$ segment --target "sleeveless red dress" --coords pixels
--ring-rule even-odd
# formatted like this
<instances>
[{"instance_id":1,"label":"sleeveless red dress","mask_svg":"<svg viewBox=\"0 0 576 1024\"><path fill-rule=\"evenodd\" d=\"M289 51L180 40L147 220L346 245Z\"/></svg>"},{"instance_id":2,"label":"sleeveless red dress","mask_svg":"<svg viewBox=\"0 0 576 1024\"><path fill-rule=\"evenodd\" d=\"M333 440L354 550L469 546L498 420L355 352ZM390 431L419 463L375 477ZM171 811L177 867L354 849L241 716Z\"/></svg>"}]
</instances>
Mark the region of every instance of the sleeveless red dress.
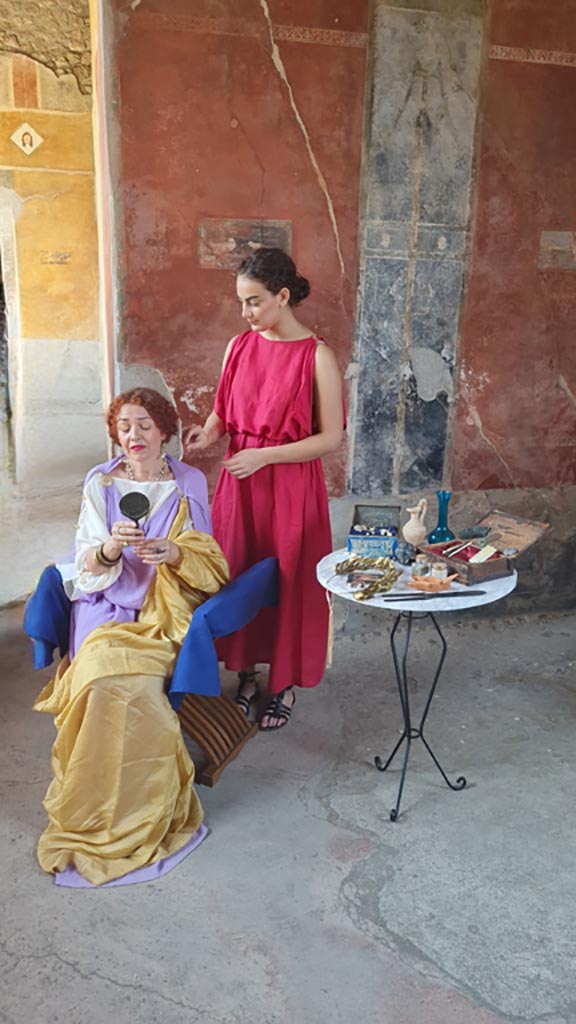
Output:
<instances>
[{"instance_id":1,"label":"sleeveless red dress","mask_svg":"<svg viewBox=\"0 0 576 1024\"><path fill-rule=\"evenodd\" d=\"M274 694L293 684L309 688L319 684L325 668L329 615L325 592L316 580L316 563L332 549L327 492L320 458L309 462L266 466L244 480L238 480L222 468L215 494L212 511L214 534L228 559L232 579L259 560L271 556L278 557L280 576L279 606L262 610L248 626L218 643L218 654L228 668L237 671L258 663L270 664L268 688ZM244 449L281 445L305 439L314 433L313 420L314 369L317 338L286 342L270 341L256 331L246 331L235 339L217 390L214 408L231 438L226 458Z\"/></svg>"}]
</instances>

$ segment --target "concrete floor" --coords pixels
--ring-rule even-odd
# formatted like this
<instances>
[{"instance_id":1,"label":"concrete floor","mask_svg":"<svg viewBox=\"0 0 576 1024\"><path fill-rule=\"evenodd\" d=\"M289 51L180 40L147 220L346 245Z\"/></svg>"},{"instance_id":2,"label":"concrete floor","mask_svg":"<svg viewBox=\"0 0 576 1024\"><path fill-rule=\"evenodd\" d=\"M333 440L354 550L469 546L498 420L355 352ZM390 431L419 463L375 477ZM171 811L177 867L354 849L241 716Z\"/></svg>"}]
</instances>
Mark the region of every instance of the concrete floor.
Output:
<instances>
[{"instance_id":1,"label":"concrete floor","mask_svg":"<svg viewBox=\"0 0 576 1024\"><path fill-rule=\"evenodd\" d=\"M0 1021L5 1024L316 1024L355 1020L377 1024L571 1024L576 1021L575 920L576 894L575 756L576 694L576 614L488 622L468 617L444 622L450 645L445 671L430 715L428 736L450 774L466 774L470 786L460 793L450 792L421 747L414 750L399 822L387 819L396 793L398 770L382 776L372 765L373 756L391 749L401 721L386 645L392 614L338 618L334 666L320 689L299 695L294 718L285 732L252 740L213 791L200 789L211 834L201 848L165 879L145 885L98 891L60 891L35 863L35 843L45 821L41 802L50 777L51 718L31 712L32 700L49 672L34 674L20 626L20 607L0 613L2 680L0 858L2 904L0 970ZM419 623L411 675L424 670L433 650L431 629ZM415 701L425 688L414 682Z\"/></svg>"}]
</instances>

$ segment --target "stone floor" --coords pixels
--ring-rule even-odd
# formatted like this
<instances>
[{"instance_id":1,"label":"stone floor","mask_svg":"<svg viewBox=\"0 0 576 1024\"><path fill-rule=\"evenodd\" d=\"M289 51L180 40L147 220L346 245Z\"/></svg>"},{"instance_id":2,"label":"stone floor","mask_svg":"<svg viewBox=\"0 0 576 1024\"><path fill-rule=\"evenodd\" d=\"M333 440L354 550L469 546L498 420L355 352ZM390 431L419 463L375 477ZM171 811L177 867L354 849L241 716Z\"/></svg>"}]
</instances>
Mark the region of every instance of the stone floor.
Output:
<instances>
[{"instance_id":1,"label":"stone floor","mask_svg":"<svg viewBox=\"0 0 576 1024\"><path fill-rule=\"evenodd\" d=\"M399 822L388 821L398 781L398 766L383 776L373 768L373 756L391 749L401 721L386 645L392 615L338 618L333 668L317 691L299 694L294 717L286 732L254 738L213 790L200 790L211 832L202 847L165 879L145 885L98 891L60 891L36 864L34 846L45 819L41 801L48 782L53 721L30 710L46 672L34 675L20 627L21 607L0 613L0 660L2 667L0 862L2 909L0 945L0 1023L13 1024L320 1024L355 1020L379 1024L576 1024L576 818L574 814L576 697L576 614L478 621L471 614L444 623L450 645L445 670L430 716L428 736L451 776L465 774L470 784L461 793L450 792L422 748L414 748ZM422 621L416 629L412 675L415 702L424 696L423 678L434 652L431 629Z\"/></svg>"}]
</instances>

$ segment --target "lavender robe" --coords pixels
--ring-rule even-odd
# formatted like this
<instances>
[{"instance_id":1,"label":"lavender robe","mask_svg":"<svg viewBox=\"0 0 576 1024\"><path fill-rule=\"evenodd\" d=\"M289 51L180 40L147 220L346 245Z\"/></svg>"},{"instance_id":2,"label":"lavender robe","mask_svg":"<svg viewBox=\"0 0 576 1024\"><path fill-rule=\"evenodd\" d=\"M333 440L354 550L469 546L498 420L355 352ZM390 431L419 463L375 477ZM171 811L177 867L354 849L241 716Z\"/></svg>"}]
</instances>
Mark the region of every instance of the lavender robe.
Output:
<instances>
[{"instance_id":1,"label":"lavender robe","mask_svg":"<svg viewBox=\"0 0 576 1024\"><path fill-rule=\"evenodd\" d=\"M145 565L128 546L123 553L123 567L119 578L110 586L100 591L80 594L72 604L70 644L71 659L83 641L96 627L113 621L121 623L135 621L156 572L155 566ZM187 498L191 520L195 529L212 535L206 478L200 470L167 456L167 460L177 485L162 504L141 526L146 537L167 537L178 509L181 496ZM109 531L114 521L126 518L119 510L120 493L112 476L110 486L104 487L106 506L106 520ZM86 482L96 473L110 474L123 457L117 457L110 461L95 467L87 473Z\"/></svg>"}]
</instances>

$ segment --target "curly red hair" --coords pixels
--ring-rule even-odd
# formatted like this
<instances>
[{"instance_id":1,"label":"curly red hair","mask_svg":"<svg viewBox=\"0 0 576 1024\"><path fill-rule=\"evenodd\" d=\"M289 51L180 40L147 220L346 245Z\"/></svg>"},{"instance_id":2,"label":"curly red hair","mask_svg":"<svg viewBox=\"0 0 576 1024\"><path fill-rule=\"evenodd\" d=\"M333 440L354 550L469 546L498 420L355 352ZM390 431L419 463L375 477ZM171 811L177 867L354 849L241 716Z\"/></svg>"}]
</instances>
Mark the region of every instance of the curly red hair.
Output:
<instances>
[{"instance_id":1,"label":"curly red hair","mask_svg":"<svg viewBox=\"0 0 576 1024\"><path fill-rule=\"evenodd\" d=\"M168 441L178 433L179 419L177 412L171 402L154 389L143 387L138 387L124 392L116 397L111 403L106 414L106 420L109 436L115 444L120 445L117 430L117 422L120 410L123 405L130 404L142 406L146 411L159 429L164 435L164 439Z\"/></svg>"}]
</instances>

